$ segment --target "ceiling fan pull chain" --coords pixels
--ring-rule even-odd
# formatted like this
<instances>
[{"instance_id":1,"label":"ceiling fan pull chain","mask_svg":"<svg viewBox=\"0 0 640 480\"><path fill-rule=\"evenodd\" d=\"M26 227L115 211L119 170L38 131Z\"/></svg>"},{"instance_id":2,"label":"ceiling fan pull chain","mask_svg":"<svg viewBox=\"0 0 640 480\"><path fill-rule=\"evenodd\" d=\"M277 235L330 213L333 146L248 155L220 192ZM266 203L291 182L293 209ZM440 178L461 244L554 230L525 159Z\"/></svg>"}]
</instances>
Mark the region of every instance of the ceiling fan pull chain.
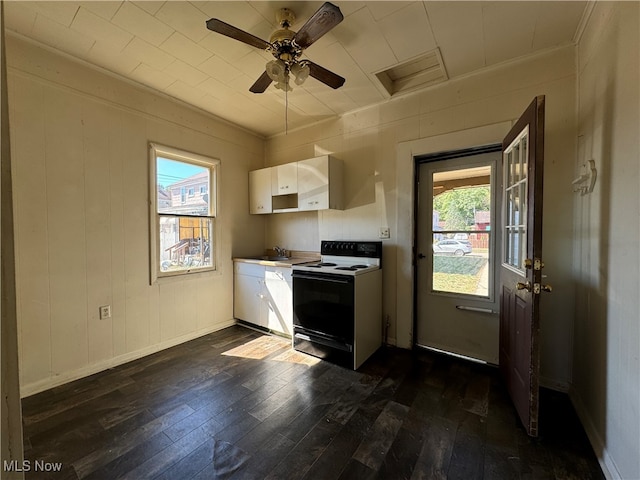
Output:
<instances>
[{"instance_id":1,"label":"ceiling fan pull chain","mask_svg":"<svg viewBox=\"0 0 640 480\"><path fill-rule=\"evenodd\" d=\"M286 75L285 80L285 135L287 135L288 131L288 99L289 81L289 77L290 76Z\"/></svg>"}]
</instances>

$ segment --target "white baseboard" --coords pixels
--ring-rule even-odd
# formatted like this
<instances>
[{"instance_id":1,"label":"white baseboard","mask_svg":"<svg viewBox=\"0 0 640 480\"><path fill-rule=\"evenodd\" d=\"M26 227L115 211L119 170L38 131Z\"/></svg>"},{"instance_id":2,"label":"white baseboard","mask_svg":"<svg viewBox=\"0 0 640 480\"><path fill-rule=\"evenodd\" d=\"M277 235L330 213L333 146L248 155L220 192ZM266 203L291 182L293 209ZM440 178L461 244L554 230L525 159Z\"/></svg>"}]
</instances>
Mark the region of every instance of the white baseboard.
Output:
<instances>
[{"instance_id":1,"label":"white baseboard","mask_svg":"<svg viewBox=\"0 0 640 480\"><path fill-rule=\"evenodd\" d=\"M603 441L594 424L592 419L584 405L578 392L571 388L569 390L569 396L576 412L584 428L605 477L609 480L622 480L622 476L616 466L615 462L608 452L607 448Z\"/></svg>"},{"instance_id":2,"label":"white baseboard","mask_svg":"<svg viewBox=\"0 0 640 480\"><path fill-rule=\"evenodd\" d=\"M223 329L236 324L235 319L231 319L222 323L178 337L131 352L107 359L97 363L85 366L81 368L54 376L43 380L20 386L20 391L21 399L58 386L105 370L152 354L157 352Z\"/></svg>"}]
</instances>

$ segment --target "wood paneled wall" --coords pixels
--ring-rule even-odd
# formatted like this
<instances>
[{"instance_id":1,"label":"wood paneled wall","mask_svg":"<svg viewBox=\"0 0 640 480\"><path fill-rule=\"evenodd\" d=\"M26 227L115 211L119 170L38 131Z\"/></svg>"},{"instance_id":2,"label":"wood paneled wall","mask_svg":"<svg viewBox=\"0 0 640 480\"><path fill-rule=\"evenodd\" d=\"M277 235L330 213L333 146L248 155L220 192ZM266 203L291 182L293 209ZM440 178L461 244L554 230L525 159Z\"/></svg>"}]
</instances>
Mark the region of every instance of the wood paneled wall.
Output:
<instances>
[{"instance_id":1,"label":"wood paneled wall","mask_svg":"<svg viewBox=\"0 0 640 480\"><path fill-rule=\"evenodd\" d=\"M22 394L29 394L181 342L233 323L232 300L232 245L240 251L262 252L264 241L263 220L248 216L248 171L263 166L265 140L184 105L15 38L9 38L9 86L15 183L18 308ZM165 279L149 285L149 187L148 144L149 140L220 159L217 237L219 271ZM98 318L100 305L112 306L112 318L104 320Z\"/></svg>"}]
</instances>

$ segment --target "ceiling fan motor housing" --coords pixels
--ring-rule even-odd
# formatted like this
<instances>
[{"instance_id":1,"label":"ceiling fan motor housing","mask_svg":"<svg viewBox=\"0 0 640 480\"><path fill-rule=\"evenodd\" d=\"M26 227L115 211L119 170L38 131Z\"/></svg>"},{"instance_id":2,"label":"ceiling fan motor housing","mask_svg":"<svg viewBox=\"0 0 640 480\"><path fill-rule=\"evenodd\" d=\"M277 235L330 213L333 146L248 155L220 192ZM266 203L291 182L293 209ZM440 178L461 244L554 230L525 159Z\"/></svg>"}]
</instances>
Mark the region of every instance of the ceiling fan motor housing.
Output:
<instances>
[{"instance_id":1,"label":"ceiling fan motor housing","mask_svg":"<svg viewBox=\"0 0 640 480\"><path fill-rule=\"evenodd\" d=\"M287 8L280 8L276 13L276 20L277 24L284 28L288 28L294 23L295 19L295 14L291 9Z\"/></svg>"},{"instance_id":2,"label":"ceiling fan motor housing","mask_svg":"<svg viewBox=\"0 0 640 480\"><path fill-rule=\"evenodd\" d=\"M285 8L281 8L276 13L276 22L282 27L271 34L269 42L272 46L271 52L275 58L284 61L289 67L291 63L295 63L297 59L302 53L302 49L296 46L292 39L297 33L289 28L295 20L295 14L291 9Z\"/></svg>"}]
</instances>

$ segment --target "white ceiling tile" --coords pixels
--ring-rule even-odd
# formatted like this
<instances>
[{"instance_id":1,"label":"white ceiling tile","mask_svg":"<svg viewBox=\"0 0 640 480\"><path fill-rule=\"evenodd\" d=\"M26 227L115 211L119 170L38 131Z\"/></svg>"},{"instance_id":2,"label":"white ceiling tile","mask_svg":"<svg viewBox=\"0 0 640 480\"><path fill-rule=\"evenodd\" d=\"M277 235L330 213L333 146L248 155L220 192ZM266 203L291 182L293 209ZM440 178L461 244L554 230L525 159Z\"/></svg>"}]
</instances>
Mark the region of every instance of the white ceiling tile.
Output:
<instances>
[{"instance_id":1,"label":"white ceiling tile","mask_svg":"<svg viewBox=\"0 0 640 480\"><path fill-rule=\"evenodd\" d=\"M24 35L29 35L35 22L37 13L33 10L27 8L23 2L6 2L3 4L4 10L5 27L10 30L20 33Z\"/></svg>"},{"instance_id":2,"label":"white ceiling tile","mask_svg":"<svg viewBox=\"0 0 640 480\"><path fill-rule=\"evenodd\" d=\"M149 13L155 15L159 10L166 2L162 1L148 0L142 0L140 1L134 1L132 2Z\"/></svg>"},{"instance_id":3,"label":"white ceiling tile","mask_svg":"<svg viewBox=\"0 0 640 480\"><path fill-rule=\"evenodd\" d=\"M399 62L401 62L437 48L426 11L422 3L412 3L406 7L396 11L378 22L379 26ZM405 33L408 31L415 32L410 36ZM397 27L402 24L401 30Z\"/></svg>"},{"instance_id":4,"label":"white ceiling tile","mask_svg":"<svg viewBox=\"0 0 640 480\"><path fill-rule=\"evenodd\" d=\"M175 32L159 47L164 51L188 63L193 66L198 66L213 55L211 52L195 43L179 32Z\"/></svg>"},{"instance_id":5,"label":"white ceiling tile","mask_svg":"<svg viewBox=\"0 0 640 480\"><path fill-rule=\"evenodd\" d=\"M135 37L122 51L123 53L128 55L155 68L164 69L176 59L173 56L167 53L137 37Z\"/></svg>"},{"instance_id":6,"label":"white ceiling tile","mask_svg":"<svg viewBox=\"0 0 640 480\"><path fill-rule=\"evenodd\" d=\"M581 20L581 14L586 6L586 2L578 1L571 1L563 2L557 1L546 3L540 10L534 34L533 49L535 50L547 48L567 43L573 41L573 33L575 33Z\"/></svg>"},{"instance_id":7,"label":"white ceiling tile","mask_svg":"<svg viewBox=\"0 0 640 480\"><path fill-rule=\"evenodd\" d=\"M136 58L132 57L125 52L115 52L110 46L100 42L95 42L93 46L86 56L88 60L113 72L118 73L123 75L127 75L135 69L141 62Z\"/></svg>"},{"instance_id":8,"label":"white ceiling tile","mask_svg":"<svg viewBox=\"0 0 640 480\"><path fill-rule=\"evenodd\" d=\"M129 2L125 2L114 16L111 22L132 34L143 39L153 45L158 46L164 42L175 31L170 27L160 21L150 14Z\"/></svg>"},{"instance_id":9,"label":"white ceiling tile","mask_svg":"<svg viewBox=\"0 0 640 480\"><path fill-rule=\"evenodd\" d=\"M241 1L210 1L206 2L191 2L191 4L206 14L208 18L216 18L255 35L257 34L250 30L255 26L264 21L265 19L258 11L250 6L247 2ZM275 21L268 18L268 22L274 25Z\"/></svg>"},{"instance_id":10,"label":"white ceiling tile","mask_svg":"<svg viewBox=\"0 0 640 480\"><path fill-rule=\"evenodd\" d=\"M207 79L207 75L180 60L176 60L166 67L165 67L163 71L181 80L185 83L191 86L196 86Z\"/></svg>"},{"instance_id":11,"label":"white ceiling tile","mask_svg":"<svg viewBox=\"0 0 640 480\"><path fill-rule=\"evenodd\" d=\"M346 17L363 8L367 8L368 2L362 1L349 1L340 3L339 7L344 17Z\"/></svg>"},{"instance_id":12,"label":"white ceiling tile","mask_svg":"<svg viewBox=\"0 0 640 480\"><path fill-rule=\"evenodd\" d=\"M197 87L205 93L205 94L215 98L220 102L224 102L226 99L230 99L231 97L237 95L234 89L217 80L213 78L208 78Z\"/></svg>"},{"instance_id":13,"label":"white ceiling tile","mask_svg":"<svg viewBox=\"0 0 640 480\"><path fill-rule=\"evenodd\" d=\"M289 93L289 103L308 115L332 115L336 113L324 104L317 98L312 95L308 91L303 88L295 87L293 91Z\"/></svg>"},{"instance_id":14,"label":"white ceiling tile","mask_svg":"<svg viewBox=\"0 0 640 480\"><path fill-rule=\"evenodd\" d=\"M164 90L177 80L177 78L163 71L161 71L143 63L140 63L131 73L131 77L141 83L156 89L159 90Z\"/></svg>"},{"instance_id":15,"label":"white ceiling tile","mask_svg":"<svg viewBox=\"0 0 640 480\"><path fill-rule=\"evenodd\" d=\"M155 15L157 19L165 23L195 42L199 42L207 35L206 21L209 17L203 12L187 2L181 2L169 1L162 6Z\"/></svg>"},{"instance_id":16,"label":"white ceiling tile","mask_svg":"<svg viewBox=\"0 0 640 480\"><path fill-rule=\"evenodd\" d=\"M424 2L437 44L440 48L445 68L450 78L465 74L485 66L484 34L482 20L482 2L470 1L472 2Z\"/></svg>"},{"instance_id":17,"label":"white ceiling tile","mask_svg":"<svg viewBox=\"0 0 640 480\"><path fill-rule=\"evenodd\" d=\"M204 92L185 83L179 80L170 85L163 90L168 94L180 99L195 106L200 106L199 104L200 100L204 97Z\"/></svg>"},{"instance_id":18,"label":"white ceiling tile","mask_svg":"<svg viewBox=\"0 0 640 480\"><path fill-rule=\"evenodd\" d=\"M375 20L380 20L406 7L415 2L399 1L376 1L372 2L368 2L367 7L370 11L372 15Z\"/></svg>"},{"instance_id":19,"label":"white ceiling tile","mask_svg":"<svg viewBox=\"0 0 640 480\"><path fill-rule=\"evenodd\" d=\"M223 83L228 83L233 81L244 74L232 65L227 62L220 57L214 55L198 66L199 69L213 78L222 82Z\"/></svg>"},{"instance_id":20,"label":"white ceiling tile","mask_svg":"<svg viewBox=\"0 0 640 480\"><path fill-rule=\"evenodd\" d=\"M79 6L77 2L61 1L36 1L32 2L23 2L26 4L37 13L41 14L65 26L69 26L73 20L78 10Z\"/></svg>"},{"instance_id":21,"label":"white ceiling tile","mask_svg":"<svg viewBox=\"0 0 640 480\"><path fill-rule=\"evenodd\" d=\"M86 55L93 45L95 40L77 32L50 19L42 15L38 14L32 30L33 37L43 42L60 50L82 58Z\"/></svg>"},{"instance_id":22,"label":"white ceiling tile","mask_svg":"<svg viewBox=\"0 0 640 480\"><path fill-rule=\"evenodd\" d=\"M536 22L541 6L540 2L489 2L483 4L483 24L487 65L491 65L522 55L532 52L533 39Z\"/></svg>"},{"instance_id":23,"label":"white ceiling tile","mask_svg":"<svg viewBox=\"0 0 640 480\"><path fill-rule=\"evenodd\" d=\"M232 62L256 49L243 43L222 35L210 31L199 44L214 54L219 56L230 62Z\"/></svg>"},{"instance_id":24,"label":"white ceiling tile","mask_svg":"<svg viewBox=\"0 0 640 480\"><path fill-rule=\"evenodd\" d=\"M104 18L108 20L111 20L122 4L122 1L90 1L85 1L79 2L79 5Z\"/></svg>"},{"instance_id":25,"label":"white ceiling tile","mask_svg":"<svg viewBox=\"0 0 640 480\"><path fill-rule=\"evenodd\" d=\"M353 58L357 58L359 66L367 73L375 72L380 70L389 66L395 65L398 61L367 7L358 11L348 17L339 25L333 31L336 37Z\"/></svg>"},{"instance_id":26,"label":"white ceiling tile","mask_svg":"<svg viewBox=\"0 0 640 480\"><path fill-rule=\"evenodd\" d=\"M238 59L231 64L254 80L258 78L265 70L266 62L270 60L261 52L256 50L252 50L246 55Z\"/></svg>"},{"instance_id":27,"label":"white ceiling tile","mask_svg":"<svg viewBox=\"0 0 640 480\"><path fill-rule=\"evenodd\" d=\"M117 26L98 16L82 7L80 7L71 25L72 29L78 32L104 42L111 44L114 49L120 51L130 42L133 37L130 33L126 32Z\"/></svg>"}]
</instances>

